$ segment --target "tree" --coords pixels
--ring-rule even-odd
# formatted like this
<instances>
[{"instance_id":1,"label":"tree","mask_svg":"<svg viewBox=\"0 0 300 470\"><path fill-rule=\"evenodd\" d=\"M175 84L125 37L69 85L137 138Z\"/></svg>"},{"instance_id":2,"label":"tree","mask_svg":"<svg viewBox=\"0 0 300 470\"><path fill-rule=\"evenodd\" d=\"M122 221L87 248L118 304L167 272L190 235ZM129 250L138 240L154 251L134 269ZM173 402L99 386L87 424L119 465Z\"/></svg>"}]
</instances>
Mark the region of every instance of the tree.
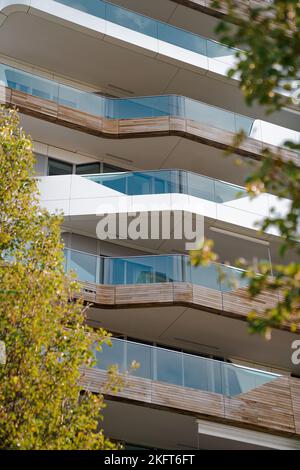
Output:
<instances>
[{"instance_id":1,"label":"tree","mask_svg":"<svg viewBox=\"0 0 300 470\"><path fill-rule=\"evenodd\" d=\"M103 436L99 422L104 405L103 396L81 391L80 383L84 369L94 366L93 345L109 342L109 334L103 330L94 331L86 326L86 308L80 300L75 302L69 301L78 290L78 284L64 274L63 254L60 233L61 216L52 216L39 208L36 180L32 178L35 160L33 154L31 141L20 128L17 111L0 108L0 329L1 353L0 372L0 449L113 449L117 447Z\"/></svg>"},{"instance_id":2,"label":"tree","mask_svg":"<svg viewBox=\"0 0 300 470\"><path fill-rule=\"evenodd\" d=\"M237 65L228 72L229 77L238 76L240 87L249 106L256 102L265 107L267 113L271 113L285 106L295 106L300 95L300 3L296 0L277 0L256 2L257 7L249 7L249 16L240 15L239 2L233 0L211 1L213 7L226 7L228 14L226 20L220 21L216 29L221 41L231 47L239 48L236 53ZM293 332L298 328L300 321L299 211L300 207L300 163L283 158L281 150L275 151L266 146L262 151L261 161L245 181L246 188L252 199L264 192L269 192L281 198L289 198L291 202L288 212L284 216L276 213L276 208L261 222L260 230L276 227L281 238L280 254L283 263L272 267L269 263L249 263L239 259L238 264L245 269L243 276L249 280L248 292L251 298L255 298L258 294L267 289L280 293L280 300L274 308L267 308L262 318L254 311L249 313L248 318L251 332L259 332L270 338L271 329L287 323ZM192 254L192 261L195 265L216 260L218 255L213 252L211 241L206 241L202 249ZM298 142L287 141L284 145L295 151L300 151L300 146ZM296 260L291 263L286 263L284 258L288 252L296 253ZM234 146L239 145L246 136L242 133L235 135Z\"/></svg>"}]
</instances>

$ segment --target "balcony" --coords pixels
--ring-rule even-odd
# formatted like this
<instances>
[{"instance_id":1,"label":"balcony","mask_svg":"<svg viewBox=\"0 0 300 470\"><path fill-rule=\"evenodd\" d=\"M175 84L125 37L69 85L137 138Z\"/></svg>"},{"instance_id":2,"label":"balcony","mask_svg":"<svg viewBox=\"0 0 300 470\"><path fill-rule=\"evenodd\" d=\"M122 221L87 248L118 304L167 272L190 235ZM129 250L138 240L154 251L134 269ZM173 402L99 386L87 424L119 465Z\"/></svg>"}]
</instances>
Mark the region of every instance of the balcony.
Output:
<instances>
[{"instance_id":1,"label":"balcony","mask_svg":"<svg viewBox=\"0 0 300 470\"><path fill-rule=\"evenodd\" d=\"M210 40L198 35L174 26L151 18L102 0L56 0L57 2L88 14L98 18L154 39L160 42L169 44L182 50L220 61L232 65L234 62L235 49L230 48L212 40Z\"/></svg>"},{"instance_id":2,"label":"balcony","mask_svg":"<svg viewBox=\"0 0 300 470\"><path fill-rule=\"evenodd\" d=\"M189 283L222 292L230 292L236 289L242 288L247 286L247 280L241 278L242 271L240 269L223 265L213 264L207 267L192 267L188 255L152 255L123 258L110 258L93 255L75 250L69 249L65 249L65 266L66 272L72 271L77 274L79 280L90 283L116 286L117 285L130 285L164 283Z\"/></svg>"},{"instance_id":3,"label":"balcony","mask_svg":"<svg viewBox=\"0 0 300 470\"><path fill-rule=\"evenodd\" d=\"M121 371L128 370L133 359L140 363L140 368L128 375L124 388L116 393L108 392L107 398L113 398L112 407L122 402L127 424L132 418L130 411L133 405L137 407L136 413L143 413L141 405L155 415L168 411L179 417L183 415L202 420L198 423L203 426L203 418L214 424L222 423L225 440L227 431L237 431L234 440L239 441L239 430L243 435L242 442L245 437L251 439L251 433L247 436L246 429L262 432L262 447L299 449L300 444L299 411L298 395L299 391L299 379L264 372L194 355L132 341L127 341L114 338L112 348L105 346L102 353L97 353L97 364L92 370L84 370L81 381L83 387L95 393L102 391L107 378L105 370L110 365L117 364ZM259 446L259 435L255 434L257 446ZM275 434L274 441L269 435Z\"/></svg>"},{"instance_id":4,"label":"balcony","mask_svg":"<svg viewBox=\"0 0 300 470\"><path fill-rule=\"evenodd\" d=\"M229 363L154 346L120 339L112 338L112 348L105 345L101 352L96 352L97 368L101 370L106 370L113 365L117 365L121 372L129 371L132 361L137 361L141 367L132 372L133 376L174 385L233 397L247 392L275 380L280 375L243 367Z\"/></svg>"},{"instance_id":5,"label":"balcony","mask_svg":"<svg viewBox=\"0 0 300 470\"><path fill-rule=\"evenodd\" d=\"M270 194L262 194L254 199L250 198L245 188L194 173L181 170L158 170L156 171L130 172L92 175L88 176L68 175L43 177L39 177L39 188L41 196L41 204L51 212L61 210L64 214L65 220L70 230L85 232L87 236L95 237L97 224L100 220L100 214L142 213L161 212L174 212L183 211L192 217L201 216L205 218L205 222L211 226L216 223L221 227L233 230L232 226L241 227L251 236L257 229L256 223L271 214L271 209L275 206L277 214L284 214L288 209L290 201L286 199L279 199L275 196ZM279 235L277 230L272 227L264 235L264 239ZM152 240L155 245L161 246L162 237L158 236L158 241ZM182 244L186 240L182 237Z\"/></svg>"},{"instance_id":6,"label":"balcony","mask_svg":"<svg viewBox=\"0 0 300 470\"><path fill-rule=\"evenodd\" d=\"M71 126L72 118L77 128L82 124L86 127L89 120L94 131L109 136L117 135L122 131L115 125L114 121L123 121L123 132L128 132L128 137L134 136L134 130L130 128L131 119L136 126L139 119L143 127L143 132L147 131L148 125L150 133L153 125L155 131L160 133L165 132L163 125L168 124L168 133L172 132L171 127L176 131L176 120L180 120L178 129L182 134L185 130L183 123L190 123L190 134L194 134L193 139L200 133L193 123L204 126L203 131L206 142L216 132L215 138L218 139L218 130L222 130L225 134L219 136L219 146L223 144L224 136L243 131L249 139L253 140L253 144L248 145L249 155L258 144L258 153L262 145L281 146L287 140L300 141L300 132L264 121L244 116L182 96L174 95L168 95L126 98L107 98L64 85L58 82L5 65L0 64L0 85L12 91L11 103L20 107L21 111L30 113L30 101L26 96L33 96L32 107L32 114L37 116L40 112L53 122L65 121L65 125ZM175 118L171 126L165 119ZM101 124L101 120L107 120L107 125ZM71 110L78 111L78 118ZM107 132L102 128L106 126ZM94 118L99 118L98 123ZM230 138L228 144L232 142Z\"/></svg>"}]
</instances>

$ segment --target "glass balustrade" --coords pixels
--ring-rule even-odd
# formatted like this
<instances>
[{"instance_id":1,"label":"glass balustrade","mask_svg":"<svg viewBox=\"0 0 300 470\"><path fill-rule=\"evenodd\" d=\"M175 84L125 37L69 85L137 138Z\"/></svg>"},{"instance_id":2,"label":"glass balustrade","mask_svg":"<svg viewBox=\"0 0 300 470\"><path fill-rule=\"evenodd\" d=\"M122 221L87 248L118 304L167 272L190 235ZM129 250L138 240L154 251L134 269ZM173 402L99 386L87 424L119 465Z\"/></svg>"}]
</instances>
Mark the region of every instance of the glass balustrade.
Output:
<instances>
[{"instance_id":1,"label":"glass balustrade","mask_svg":"<svg viewBox=\"0 0 300 470\"><path fill-rule=\"evenodd\" d=\"M300 140L300 133L286 128L262 121L257 121L251 118L244 116L182 96L168 95L125 98L108 98L74 88L9 66L4 64L0 64L0 85L25 93L35 97L53 101L59 105L74 109L97 116L109 119L132 119L153 117L174 116L192 120L208 126L231 132L237 132L243 130L247 136L263 142L282 146L285 140Z\"/></svg>"},{"instance_id":2,"label":"glass balustrade","mask_svg":"<svg viewBox=\"0 0 300 470\"><path fill-rule=\"evenodd\" d=\"M233 65L236 49L228 47L215 41L166 23L151 18L108 2L100 0L56 0L57 2L81 11L131 30L135 32L140 33L160 41L167 43L185 50L224 62Z\"/></svg>"},{"instance_id":3,"label":"glass balustrade","mask_svg":"<svg viewBox=\"0 0 300 470\"><path fill-rule=\"evenodd\" d=\"M278 375L238 366L233 364L190 354L120 339L112 338L112 347L105 345L100 353L96 351L97 368L105 370L113 365L117 365L120 371L124 372L129 370L133 361L137 361L141 367L131 372L133 376L139 377L166 383L229 396L233 396L241 394L276 379Z\"/></svg>"},{"instance_id":4,"label":"glass balustrade","mask_svg":"<svg viewBox=\"0 0 300 470\"><path fill-rule=\"evenodd\" d=\"M229 292L233 290L247 286L247 280L242 278L242 271L236 268L219 264L212 264L207 267L195 267L191 266L188 255L155 255L124 257L125 258L102 257L70 249L65 249L65 266L66 272L73 271L77 274L79 280L84 281L112 285L122 285L182 282L187 282L223 292Z\"/></svg>"},{"instance_id":5,"label":"glass balustrade","mask_svg":"<svg viewBox=\"0 0 300 470\"><path fill-rule=\"evenodd\" d=\"M126 195L131 196L161 194L183 194L194 197L217 204L221 204L235 211L244 217L251 213L257 215L258 219L269 214L271 204L272 200L272 196L265 198L263 204L255 204L249 196L245 188L232 184L194 173L183 170L154 170L150 171L143 171L112 173L89 175L83 176L93 182L117 192L121 195Z\"/></svg>"},{"instance_id":6,"label":"glass balustrade","mask_svg":"<svg viewBox=\"0 0 300 470\"><path fill-rule=\"evenodd\" d=\"M184 194L196 197L217 203L223 203L249 197L245 188L217 180L194 173L181 170L154 170L152 171L145 171L127 172L90 175L84 176L89 180L113 190L128 195L170 194L172 193Z\"/></svg>"}]
</instances>

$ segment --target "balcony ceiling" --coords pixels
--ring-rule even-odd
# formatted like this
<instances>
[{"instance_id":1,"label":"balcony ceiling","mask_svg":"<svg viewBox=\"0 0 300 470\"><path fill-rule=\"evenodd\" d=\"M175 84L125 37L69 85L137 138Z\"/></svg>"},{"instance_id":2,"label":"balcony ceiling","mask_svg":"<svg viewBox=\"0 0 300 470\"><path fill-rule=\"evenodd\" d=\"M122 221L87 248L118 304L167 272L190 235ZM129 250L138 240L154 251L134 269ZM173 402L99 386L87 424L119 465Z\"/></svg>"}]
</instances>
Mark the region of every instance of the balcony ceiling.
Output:
<instances>
[{"instance_id":1,"label":"balcony ceiling","mask_svg":"<svg viewBox=\"0 0 300 470\"><path fill-rule=\"evenodd\" d=\"M0 35L1 53L7 56L44 69L54 74L71 78L80 82L86 83L98 89L114 95L135 96L175 93L191 97L214 105L259 119L265 119L263 112L256 107L250 109L246 107L236 83L228 80L224 76L200 69L192 69L189 65L166 56L153 57L144 50L124 43L99 39L87 34L68 27L55 22L56 18L52 21L38 16L19 12L10 15L0 28ZM272 122L297 130L297 116L287 112L271 115Z\"/></svg>"},{"instance_id":2,"label":"balcony ceiling","mask_svg":"<svg viewBox=\"0 0 300 470\"><path fill-rule=\"evenodd\" d=\"M95 326L100 326L117 333L126 334L134 338L182 348L193 353L211 354L216 356L237 359L247 358L247 361L262 364L266 364L270 367L286 369L300 375L300 366L296 366L291 363L291 343L300 336L281 330L273 330L271 341L267 341L259 335L250 335L247 328L247 322L183 306L163 307L126 308L116 309L100 309L90 308L89 317Z\"/></svg>"},{"instance_id":3,"label":"balcony ceiling","mask_svg":"<svg viewBox=\"0 0 300 470\"><path fill-rule=\"evenodd\" d=\"M213 450L231 450L260 449L260 447L248 444L230 441L230 440L197 434L197 426L195 418L177 413L139 406L132 404L115 401L107 400L107 407L104 411L104 429L106 434L110 437L122 441L126 441L133 444L137 443L141 445L172 450L182 450L188 452L194 449Z\"/></svg>"}]
</instances>

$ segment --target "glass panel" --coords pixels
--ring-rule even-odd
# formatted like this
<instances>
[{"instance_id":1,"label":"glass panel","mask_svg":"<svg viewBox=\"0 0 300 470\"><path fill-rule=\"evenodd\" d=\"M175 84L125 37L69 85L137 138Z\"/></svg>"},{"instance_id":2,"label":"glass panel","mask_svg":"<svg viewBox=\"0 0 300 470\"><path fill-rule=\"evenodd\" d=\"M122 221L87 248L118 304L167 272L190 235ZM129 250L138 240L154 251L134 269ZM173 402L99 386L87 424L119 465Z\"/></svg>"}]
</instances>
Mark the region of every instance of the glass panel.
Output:
<instances>
[{"instance_id":1,"label":"glass panel","mask_svg":"<svg viewBox=\"0 0 300 470\"><path fill-rule=\"evenodd\" d=\"M158 36L160 40L199 54L206 55L206 40L200 36L164 23L158 22Z\"/></svg>"},{"instance_id":2,"label":"glass panel","mask_svg":"<svg viewBox=\"0 0 300 470\"><path fill-rule=\"evenodd\" d=\"M155 273L154 269L155 259L150 256L147 260L146 256L145 258L133 258L132 260L126 259L126 284L134 284L151 283L155 282Z\"/></svg>"},{"instance_id":3,"label":"glass panel","mask_svg":"<svg viewBox=\"0 0 300 470\"><path fill-rule=\"evenodd\" d=\"M139 14L119 7L111 4L107 3L107 20L122 26L144 34L157 39L157 21Z\"/></svg>"},{"instance_id":4,"label":"glass panel","mask_svg":"<svg viewBox=\"0 0 300 470\"><path fill-rule=\"evenodd\" d=\"M173 282L181 282L182 278L181 269L181 256L146 256L144 257L134 257L121 259L117 258L109 258L104 260L105 265L104 272L104 283L119 284L137 284L150 283Z\"/></svg>"},{"instance_id":5,"label":"glass panel","mask_svg":"<svg viewBox=\"0 0 300 470\"><path fill-rule=\"evenodd\" d=\"M219 203L223 203L234 200L239 199L243 197L248 197L248 193L247 192L244 188L234 185L216 180L215 183L216 202Z\"/></svg>"},{"instance_id":6,"label":"glass panel","mask_svg":"<svg viewBox=\"0 0 300 470\"><path fill-rule=\"evenodd\" d=\"M210 58L216 59L229 64L233 64L234 63L234 59L235 49L226 46L212 40L208 40L207 43L207 56Z\"/></svg>"},{"instance_id":7,"label":"glass panel","mask_svg":"<svg viewBox=\"0 0 300 470\"><path fill-rule=\"evenodd\" d=\"M254 119L236 114L235 116L236 120L236 132L244 131L247 136L251 136L251 132L255 121Z\"/></svg>"},{"instance_id":8,"label":"glass panel","mask_svg":"<svg viewBox=\"0 0 300 470\"><path fill-rule=\"evenodd\" d=\"M116 191L121 192L119 193L127 194L127 179L129 174L125 173L121 174L119 174L98 176L94 179L93 180L97 182L97 183Z\"/></svg>"},{"instance_id":9,"label":"glass panel","mask_svg":"<svg viewBox=\"0 0 300 470\"><path fill-rule=\"evenodd\" d=\"M153 282L172 282L181 281L180 277L179 279L180 273L178 267L180 260L180 256L158 256L154 257L155 263L154 267L155 269L155 273Z\"/></svg>"},{"instance_id":10,"label":"glass panel","mask_svg":"<svg viewBox=\"0 0 300 470\"><path fill-rule=\"evenodd\" d=\"M235 132L235 117L234 113L212 106L190 99L186 99L186 118L189 119L212 126L229 131Z\"/></svg>"},{"instance_id":11,"label":"glass panel","mask_svg":"<svg viewBox=\"0 0 300 470\"><path fill-rule=\"evenodd\" d=\"M269 382L273 380L276 376L255 370L249 369L226 363L224 363L225 381L225 393L230 396L238 395L258 387Z\"/></svg>"},{"instance_id":12,"label":"glass panel","mask_svg":"<svg viewBox=\"0 0 300 470\"><path fill-rule=\"evenodd\" d=\"M90 92L81 91L77 89L69 87L70 86L60 85L59 88L59 94L58 101L60 105L73 108L93 115L100 116L104 116L105 106L105 98L94 94Z\"/></svg>"},{"instance_id":13,"label":"glass panel","mask_svg":"<svg viewBox=\"0 0 300 470\"><path fill-rule=\"evenodd\" d=\"M114 107L113 112L110 111L108 118L114 118L124 119L139 118L169 116L170 114L169 97L168 95L162 96L145 97L137 98L130 98L114 100Z\"/></svg>"},{"instance_id":14,"label":"glass panel","mask_svg":"<svg viewBox=\"0 0 300 470\"><path fill-rule=\"evenodd\" d=\"M76 272L79 280L90 282L97 282L97 258L96 256L70 250L70 265L69 269Z\"/></svg>"},{"instance_id":15,"label":"glass panel","mask_svg":"<svg viewBox=\"0 0 300 470\"><path fill-rule=\"evenodd\" d=\"M76 173L77 175L94 174L99 174L100 172L100 162L95 162L97 163L91 163L76 165Z\"/></svg>"},{"instance_id":16,"label":"glass panel","mask_svg":"<svg viewBox=\"0 0 300 470\"><path fill-rule=\"evenodd\" d=\"M243 271L237 268L232 267L223 265L219 265L218 268L221 274L221 288L223 292L229 292L237 289L246 288L249 283L247 279L242 279L242 275Z\"/></svg>"},{"instance_id":17,"label":"glass panel","mask_svg":"<svg viewBox=\"0 0 300 470\"><path fill-rule=\"evenodd\" d=\"M185 354L183 355L184 361L184 386L217 393L222 393L221 366L222 365L220 362L195 356Z\"/></svg>"},{"instance_id":18,"label":"glass panel","mask_svg":"<svg viewBox=\"0 0 300 470\"><path fill-rule=\"evenodd\" d=\"M153 185L153 180L151 172L143 173L136 172L127 175L127 189L126 194L131 195L142 195L153 194L154 190Z\"/></svg>"},{"instance_id":19,"label":"glass panel","mask_svg":"<svg viewBox=\"0 0 300 470\"><path fill-rule=\"evenodd\" d=\"M182 354L176 352L161 348L155 348L155 352L157 360L156 365L157 380L160 381L177 385L183 385L183 367Z\"/></svg>"},{"instance_id":20,"label":"glass panel","mask_svg":"<svg viewBox=\"0 0 300 470\"><path fill-rule=\"evenodd\" d=\"M134 370L133 375L149 379L153 379L152 370L152 362L151 360L152 348L149 346L137 343L127 342L127 362L126 369L129 370L132 363L134 361L138 362L140 366L139 368Z\"/></svg>"},{"instance_id":21,"label":"glass panel","mask_svg":"<svg viewBox=\"0 0 300 470\"><path fill-rule=\"evenodd\" d=\"M32 96L57 102L58 98L58 84L52 81L15 69L5 66L1 66L4 70L4 75L2 71L2 75L5 77L4 84L10 88L26 93Z\"/></svg>"},{"instance_id":22,"label":"glass panel","mask_svg":"<svg viewBox=\"0 0 300 470\"><path fill-rule=\"evenodd\" d=\"M219 276L216 265L212 265L206 266L197 266L199 267L190 266L190 270L191 282L194 284L216 290L220 290ZM186 258L186 264L189 264L189 260L190 259Z\"/></svg>"},{"instance_id":23,"label":"glass panel","mask_svg":"<svg viewBox=\"0 0 300 470\"><path fill-rule=\"evenodd\" d=\"M69 175L73 173L73 165L65 162L49 158L48 161L48 176L67 175Z\"/></svg>"},{"instance_id":24,"label":"glass panel","mask_svg":"<svg viewBox=\"0 0 300 470\"><path fill-rule=\"evenodd\" d=\"M204 199L210 201L214 202L215 197L214 196L214 180L203 176L198 175L194 173L190 173L186 172L188 190L187 194Z\"/></svg>"},{"instance_id":25,"label":"glass panel","mask_svg":"<svg viewBox=\"0 0 300 470\"><path fill-rule=\"evenodd\" d=\"M120 371L126 370L124 362L125 354L125 349L126 341L116 339L112 339L112 347L105 344L102 347L102 351L96 351L97 367L103 370L106 370L113 365L118 365Z\"/></svg>"},{"instance_id":26,"label":"glass panel","mask_svg":"<svg viewBox=\"0 0 300 470\"><path fill-rule=\"evenodd\" d=\"M103 279L104 284L113 284L111 285L125 284L126 282L125 274L126 270L126 264L124 260L119 258L104 258L104 281Z\"/></svg>"},{"instance_id":27,"label":"glass panel","mask_svg":"<svg viewBox=\"0 0 300 470\"><path fill-rule=\"evenodd\" d=\"M63 4L77 9L95 16L100 18L105 19L105 8L106 4L104 1L100 0L57 0L58 2Z\"/></svg>"}]
</instances>

